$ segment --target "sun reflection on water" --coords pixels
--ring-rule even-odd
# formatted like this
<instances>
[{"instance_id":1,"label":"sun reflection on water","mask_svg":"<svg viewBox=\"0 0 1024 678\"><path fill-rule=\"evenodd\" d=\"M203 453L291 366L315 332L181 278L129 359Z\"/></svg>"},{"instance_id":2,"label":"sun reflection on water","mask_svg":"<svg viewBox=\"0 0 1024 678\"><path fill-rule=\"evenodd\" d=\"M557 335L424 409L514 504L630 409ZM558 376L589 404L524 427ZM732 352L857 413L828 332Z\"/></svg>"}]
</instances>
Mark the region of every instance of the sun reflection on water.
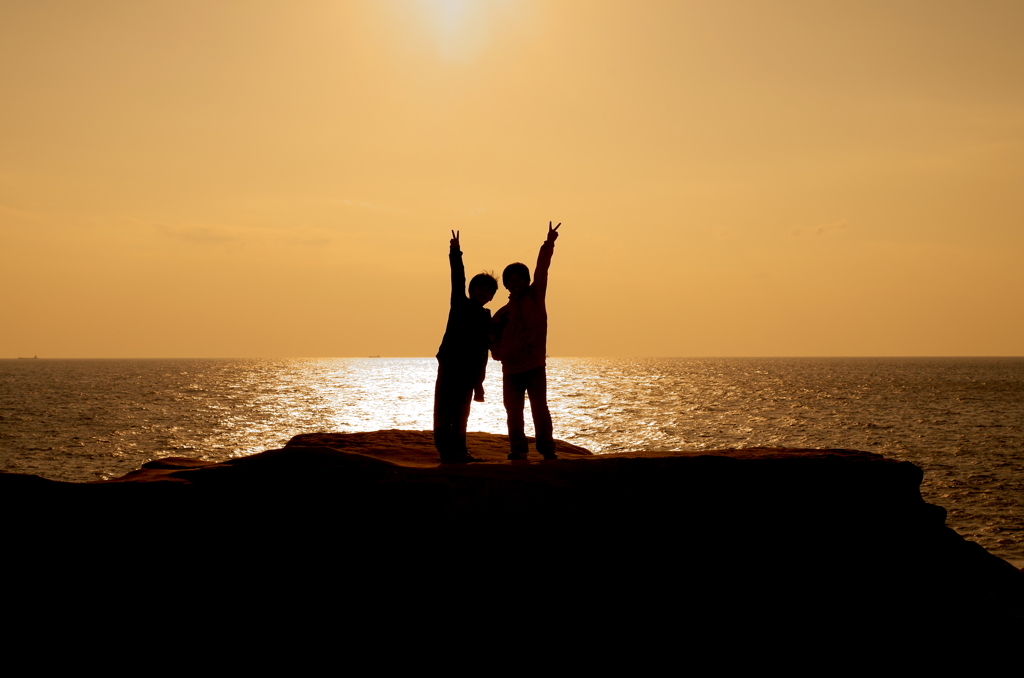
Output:
<instances>
[{"instance_id":1,"label":"sun reflection on water","mask_svg":"<svg viewBox=\"0 0 1024 678\"><path fill-rule=\"evenodd\" d=\"M389 429L432 429L434 383L436 376L436 360L420 358L381 358L377 359L344 359L321 361L305 368L307 381L316 399L323 403L326 430L353 432ZM492 363L485 381L486 399L484 403L473 403L469 425L469 430L502 433L505 425L504 412L500 400L500 372Z\"/></svg>"}]
</instances>

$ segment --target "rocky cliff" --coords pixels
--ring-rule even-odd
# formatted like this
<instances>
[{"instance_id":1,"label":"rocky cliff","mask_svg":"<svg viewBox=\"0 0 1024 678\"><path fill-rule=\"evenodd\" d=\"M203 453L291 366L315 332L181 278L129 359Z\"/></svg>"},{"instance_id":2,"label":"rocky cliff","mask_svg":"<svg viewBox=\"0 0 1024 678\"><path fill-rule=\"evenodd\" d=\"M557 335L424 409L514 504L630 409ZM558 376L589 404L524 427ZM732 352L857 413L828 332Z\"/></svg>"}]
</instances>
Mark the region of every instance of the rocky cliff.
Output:
<instances>
[{"instance_id":1,"label":"rocky cliff","mask_svg":"<svg viewBox=\"0 0 1024 678\"><path fill-rule=\"evenodd\" d=\"M293 576L315 561L364 577L401 577L412 569L431 582L528 577L565 583L556 590L577 609L614 610L617 617L671 610L711 620L738 616L800 623L859 620L947 623L968 617L1000 625L1020 624L1024 607L1024 575L945 526L945 509L923 502L918 488L923 474L915 465L851 450L754 449L707 452L640 452L598 456L560 441L558 462L506 462L507 437L470 433L470 448L484 463L437 467L430 431L382 431L371 433L302 435L291 440L285 448L221 463L175 458L156 460L118 480L84 484L57 483L32 476L0 473L0 501L11 526L7 542L48 558L90 558L192 563L195 569L238 568L244 563L270 563Z\"/></svg>"}]
</instances>

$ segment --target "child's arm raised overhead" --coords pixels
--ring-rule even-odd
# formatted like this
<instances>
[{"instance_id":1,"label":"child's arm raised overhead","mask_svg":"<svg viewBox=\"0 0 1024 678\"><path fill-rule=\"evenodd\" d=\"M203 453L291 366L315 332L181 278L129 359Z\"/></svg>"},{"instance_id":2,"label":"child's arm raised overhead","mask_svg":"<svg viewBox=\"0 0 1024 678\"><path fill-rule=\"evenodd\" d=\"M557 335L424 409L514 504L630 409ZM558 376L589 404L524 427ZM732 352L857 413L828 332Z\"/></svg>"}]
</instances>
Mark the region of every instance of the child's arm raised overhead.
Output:
<instances>
[{"instance_id":1,"label":"child's arm raised overhead","mask_svg":"<svg viewBox=\"0 0 1024 678\"><path fill-rule=\"evenodd\" d=\"M450 245L449 259L451 272L451 300L464 299L466 294L465 289L466 282L464 264L462 258L462 253L460 247L459 232L453 230Z\"/></svg>"},{"instance_id":2,"label":"child's arm raised overhead","mask_svg":"<svg viewBox=\"0 0 1024 678\"><path fill-rule=\"evenodd\" d=\"M560 223L552 228L550 220L546 242L541 246L534 274L534 281L532 287L536 289L538 294L543 298L546 292L546 288L548 280L548 271L552 258L554 247L554 243L559 234L557 229L562 224Z\"/></svg>"}]
</instances>

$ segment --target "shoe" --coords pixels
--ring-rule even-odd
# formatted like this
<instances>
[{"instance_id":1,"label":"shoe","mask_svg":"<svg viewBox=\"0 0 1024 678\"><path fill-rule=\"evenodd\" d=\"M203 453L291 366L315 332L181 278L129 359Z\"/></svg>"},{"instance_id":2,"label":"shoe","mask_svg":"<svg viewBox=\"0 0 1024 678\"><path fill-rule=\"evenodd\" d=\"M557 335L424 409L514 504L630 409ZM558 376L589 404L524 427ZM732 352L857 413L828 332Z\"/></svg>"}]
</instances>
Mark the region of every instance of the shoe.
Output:
<instances>
[{"instance_id":1,"label":"shoe","mask_svg":"<svg viewBox=\"0 0 1024 678\"><path fill-rule=\"evenodd\" d=\"M554 460L558 460L559 458L555 452L550 452L546 453L542 453L543 459L546 461Z\"/></svg>"},{"instance_id":2,"label":"shoe","mask_svg":"<svg viewBox=\"0 0 1024 678\"><path fill-rule=\"evenodd\" d=\"M507 459L512 461L523 460L527 459L527 452L511 452L507 455Z\"/></svg>"}]
</instances>

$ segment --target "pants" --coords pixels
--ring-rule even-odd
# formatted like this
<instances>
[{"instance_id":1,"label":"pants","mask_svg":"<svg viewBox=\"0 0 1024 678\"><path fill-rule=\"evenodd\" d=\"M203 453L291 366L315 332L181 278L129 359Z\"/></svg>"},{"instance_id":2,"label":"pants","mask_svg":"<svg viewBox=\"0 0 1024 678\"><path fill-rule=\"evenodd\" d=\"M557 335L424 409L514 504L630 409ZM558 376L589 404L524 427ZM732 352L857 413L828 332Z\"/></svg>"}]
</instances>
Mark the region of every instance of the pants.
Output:
<instances>
[{"instance_id":1,"label":"pants","mask_svg":"<svg viewBox=\"0 0 1024 678\"><path fill-rule=\"evenodd\" d=\"M525 397L529 396L536 437L536 448L542 454L554 453L555 447L553 436L553 426L546 398L546 370L543 366L518 374L503 374L503 400L507 415L507 421L510 440L511 453L525 453L529 450L524 428L524 419Z\"/></svg>"},{"instance_id":2,"label":"pants","mask_svg":"<svg viewBox=\"0 0 1024 678\"><path fill-rule=\"evenodd\" d=\"M438 374L435 387L433 422L434 426L434 443L443 461L467 455L466 432L474 388L478 375L473 371L457 363L453 364L439 361Z\"/></svg>"}]
</instances>

